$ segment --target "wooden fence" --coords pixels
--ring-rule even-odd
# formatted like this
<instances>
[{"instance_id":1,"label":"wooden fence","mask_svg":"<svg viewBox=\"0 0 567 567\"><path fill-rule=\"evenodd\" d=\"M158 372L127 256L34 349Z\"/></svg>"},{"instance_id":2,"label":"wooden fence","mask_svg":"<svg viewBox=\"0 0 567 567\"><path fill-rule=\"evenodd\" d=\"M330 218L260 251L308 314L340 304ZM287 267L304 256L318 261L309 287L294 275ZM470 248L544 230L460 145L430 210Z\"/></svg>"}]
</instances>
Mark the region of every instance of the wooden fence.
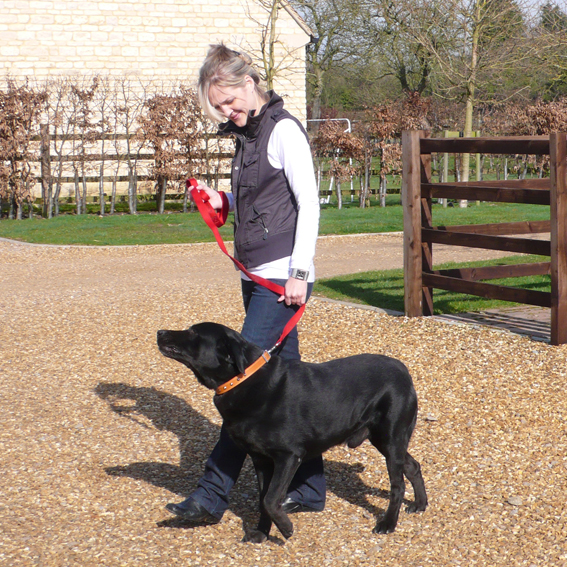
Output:
<instances>
[{"instance_id":1,"label":"wooden fence","mask_svg":"<svg viewBox=\"0 0 567 567\"><path fill-rule=\"evenodd\" d=\"M567 344L567 133L554 133L548 136L503 138L472 138L434 139L419 131L404 131L402 137L403 156L404 260L405 311L409 317L433 314L433 288L442 289L484 297L551 308L551 345ZM455 182L431 183L431 153L446 153L550 155L550 178L498 181ZM443 198L550 205L550 221L502 223L458 226L433 226L432 211L432 198ZM433 247L434 243L549 256L549 262L508 266L492 266L455 270L433 270ZM551 274L551 292L543 292L486 283L479 281L507 277L518 277L537 274ZM550 240L536 240L511 236L550 232Z\"/></svg>"}]
</instances>

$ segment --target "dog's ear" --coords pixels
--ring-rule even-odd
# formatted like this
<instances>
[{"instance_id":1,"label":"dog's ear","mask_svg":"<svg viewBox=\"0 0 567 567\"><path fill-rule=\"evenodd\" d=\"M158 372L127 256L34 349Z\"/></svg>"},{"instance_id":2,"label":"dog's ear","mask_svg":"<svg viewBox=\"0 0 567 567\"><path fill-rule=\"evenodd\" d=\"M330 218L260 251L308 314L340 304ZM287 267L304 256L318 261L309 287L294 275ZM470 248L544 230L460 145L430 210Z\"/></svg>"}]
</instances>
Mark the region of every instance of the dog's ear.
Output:
<instances>
[{"instance_id":1,"label":"dog's ear","mask_svg":"<svg viewBox=\"0 0 567 567\"><path fill-rule=\"evenodd\" d=\"M239 373L243 373L248 366L246 356L247 344L244 338L240 334L233 331L234 332L227 336L226 343L226 352L231 364L233 364L237 369Z\"/></svg>"}]
</instances>

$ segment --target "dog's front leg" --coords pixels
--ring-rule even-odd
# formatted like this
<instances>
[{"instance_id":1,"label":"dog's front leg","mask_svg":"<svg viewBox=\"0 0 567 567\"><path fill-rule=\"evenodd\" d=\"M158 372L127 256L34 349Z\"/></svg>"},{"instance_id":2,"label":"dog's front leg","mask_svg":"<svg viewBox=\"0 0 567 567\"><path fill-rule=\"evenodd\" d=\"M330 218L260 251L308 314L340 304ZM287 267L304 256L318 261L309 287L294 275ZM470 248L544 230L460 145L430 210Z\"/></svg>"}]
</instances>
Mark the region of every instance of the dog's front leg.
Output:
<instances>
[{"instance_id":1,"label":"dog's front leg","mask_svg":"<svg viewBox=\"0 0 567 567\"><path fill-rule=\"evenodd\" d=\"M263 499L263 508L275 524L283 536L287 539L293 534L293 525L288 516L282 509L282 504L284 500L289 486L301 462L301 458L293 454L279 454L274 457L274 464L273 475L270 482Z\"/></svg>"},{"instance_id":2,"label":"dog's front leg","mask_svg":"<svg viewBox=\"0 0 567 567\"><path fill-rule=\"evenodd\" d=\"M272 461L260 455L254 455L250 455L254 465L258 481L260 498L260 519L257 528L248 534L243 538L243 542L261 543L267 540L272 525L272 521L264 506L264 499L273 474L273 465Z\"/></svg>"}]
</instances>

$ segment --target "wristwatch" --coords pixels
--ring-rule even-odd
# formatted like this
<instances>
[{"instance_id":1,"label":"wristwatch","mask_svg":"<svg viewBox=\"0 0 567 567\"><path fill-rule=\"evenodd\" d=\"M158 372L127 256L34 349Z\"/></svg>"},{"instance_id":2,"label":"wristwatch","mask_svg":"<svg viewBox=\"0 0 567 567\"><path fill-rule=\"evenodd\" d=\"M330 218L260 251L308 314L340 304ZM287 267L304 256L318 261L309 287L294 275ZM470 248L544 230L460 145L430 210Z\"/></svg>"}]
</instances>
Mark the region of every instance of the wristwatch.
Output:
<instances>
[{"instance_id":1,"label":"wristwatch","mask_svg":"<svg viewBox=\"0 0 567 567\"><path fill-rule=\"evenodd\" d=\"M305 270L297 269L292 269L291 273L291 277L303 281L307 281L309 275L309 271Z\"/></svg>"}]
</instances>

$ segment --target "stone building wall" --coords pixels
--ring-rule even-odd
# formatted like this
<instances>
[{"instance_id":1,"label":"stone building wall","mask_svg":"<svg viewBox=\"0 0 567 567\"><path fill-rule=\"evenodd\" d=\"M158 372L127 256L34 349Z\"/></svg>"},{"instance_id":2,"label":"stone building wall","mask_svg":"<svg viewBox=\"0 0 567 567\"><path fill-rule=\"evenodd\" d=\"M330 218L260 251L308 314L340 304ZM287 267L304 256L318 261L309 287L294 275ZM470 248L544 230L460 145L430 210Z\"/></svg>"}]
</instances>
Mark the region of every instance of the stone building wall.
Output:
<instances>
[{"instance_id":1,"label":"stone building wall","mask_svg":"<svg viewBox=\"0 0 567 567\"><path fill-rule=\"evenodd\" d=\"M196 87L198 71L210 44L223 41L232 48L248 52L256 61L261 72L260 39L269 17L265 0L223 0L219 3L208 0L1 0L0 5L0 89L5 78L9 77L20 81L27 78L39 83L61 76L92 77L96 75L118 78L127 77L146 85L151 81L162 84L183 82L187 86ZM284 4L278 15L276 52L277 63L281 68L274 81L274 89L286 99L286 108L302 121L306 119L306 86L305 47L310 39L310 30L294 11ZM61 197L72 197L75 190L73 184L65 183ZM98 184L89 182L88 193L95 196L98 191ZM41 188L37 183L31 190L36 197ZM147 183L139 187L142 193L152 185ZM121 183L118 193L124 193L126 185Z\"/></svg>"},{"instance_id":2,"label":"stone building wall","mask_svg":"<svg viewBox=\"0 0 567 567\"><path fill-rule=\"evenodd\" d=\"M196 82L196 75L210 43L221 41L258 57L262 25L268 20L268 13L259 0L223 0L219 2L199 0L3 0L0 4L0 74L18 79L32 77L40 81L58 75L80 74L87 75L139 76L144 79L183 80L193 86ZM278 36L278 60L284 70L275 79L275 89L287 99L286 107L300 119L305 120L305 46L309 41L308 29L290 8L280 10L277 22Z\"/></svg>"}]
</instances>

